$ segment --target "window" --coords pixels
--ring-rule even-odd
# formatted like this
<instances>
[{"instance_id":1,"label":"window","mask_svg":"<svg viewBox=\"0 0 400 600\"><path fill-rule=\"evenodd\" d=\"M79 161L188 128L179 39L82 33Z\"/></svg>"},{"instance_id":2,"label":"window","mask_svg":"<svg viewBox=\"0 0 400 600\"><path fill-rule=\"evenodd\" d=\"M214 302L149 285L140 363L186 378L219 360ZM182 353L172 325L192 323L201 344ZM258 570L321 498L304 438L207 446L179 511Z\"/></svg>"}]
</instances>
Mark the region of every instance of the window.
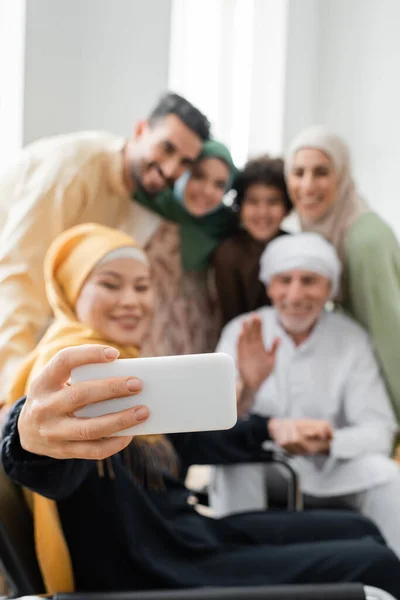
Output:
<instances>
[{"instance_id":1,"label":"window","mask_svg":"<svg viewBox=\"0 0 400 600\"><path fill-rule=\"evenodd\" d=\"M185 96L205 113L211 121L215 137L228 144L238 165L243 164L247 158L249 131L253 48L252 40L253 32L253 10L254 0L174 0L172 8L170 67L169 88Z\"/></svg>"}]
</instances>

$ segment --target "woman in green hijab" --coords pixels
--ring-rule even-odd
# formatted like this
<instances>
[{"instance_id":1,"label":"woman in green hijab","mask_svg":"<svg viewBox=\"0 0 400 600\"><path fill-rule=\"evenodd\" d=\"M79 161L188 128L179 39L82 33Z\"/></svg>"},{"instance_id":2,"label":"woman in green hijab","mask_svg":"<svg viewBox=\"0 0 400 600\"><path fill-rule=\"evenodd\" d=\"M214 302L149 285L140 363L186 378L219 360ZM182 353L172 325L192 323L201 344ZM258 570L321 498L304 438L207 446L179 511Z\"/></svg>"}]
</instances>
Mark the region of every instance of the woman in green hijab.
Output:
<instances>
[{"instance_id":1,"label":"woman in green hijab","mask_svg":"<svg viewBox=\"0 0 400 600\"><path fill-rule=\"evenodd\" d=\"M203 151L191 170L183 175L174 188L152 198L140 193L135 195L136 201L164 218L145 249L151 264L155 289L155 317L151 333L143 348L144 355L170 355L209 352L213 351L217 343L221 327L219 308L209 261L214 250L221 241L236 231L238 227L237 217L232 210L223 204L224 195L231 187L236 171L229 150L219 142L212 140L204 143Z\"/></svg>"}]
</instances>

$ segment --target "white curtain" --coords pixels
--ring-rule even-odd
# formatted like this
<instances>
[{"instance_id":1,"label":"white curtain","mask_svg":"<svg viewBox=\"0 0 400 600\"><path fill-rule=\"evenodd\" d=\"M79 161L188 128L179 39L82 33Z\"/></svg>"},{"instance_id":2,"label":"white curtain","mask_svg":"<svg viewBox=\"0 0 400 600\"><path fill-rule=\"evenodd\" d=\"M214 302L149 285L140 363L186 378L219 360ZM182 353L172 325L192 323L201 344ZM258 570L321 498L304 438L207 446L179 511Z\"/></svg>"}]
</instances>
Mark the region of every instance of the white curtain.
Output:
<instances>
[{"instance_id":1,"label":"white curtain","mask_svg":"<svg viewBox=\"0 0 400 600\"><path fill-rule=\"evenodd\" d=\"M248 151L248 136L250 112L250 95L252 68L253 0L173 0L171 36L169 89L182 94L204 111L212 122L214 136L229 145L238 164L245 162Z\"/></svg>"},{"instance_id":2,"label":"white curtain","mask_svg":"<svg viewBox=\"0 0 400 600\"><path fill-rule=\"evenodd\" d=\"M173 0L172 17L169 88L185 96L206 113L212 122L214 135L229 145L235 160L240 167L250 155L268 152L275 154L282 152L284 126L288 0Z\"/></svg>"}]
</instances>

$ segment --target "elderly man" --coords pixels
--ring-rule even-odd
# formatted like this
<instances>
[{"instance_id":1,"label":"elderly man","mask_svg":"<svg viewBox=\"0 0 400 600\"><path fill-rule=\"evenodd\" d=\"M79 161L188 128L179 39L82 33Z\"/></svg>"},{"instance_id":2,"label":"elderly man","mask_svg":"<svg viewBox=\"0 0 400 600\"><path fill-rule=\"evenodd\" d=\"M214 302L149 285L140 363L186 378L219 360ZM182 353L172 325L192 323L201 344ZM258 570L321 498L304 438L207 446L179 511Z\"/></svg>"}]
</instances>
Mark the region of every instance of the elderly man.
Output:
<instances>
[{"instance_id":1,"label":"elderly man","mask_svg":"<svg viewBox=\"0 0 400 600\"><path fill-rule=\"evenodd\" d=\"M396 429L396 421L366 333L344 314L325 311L325 304L337 294L341 273L340 262L333 247L316 233L303 233L280 238L272 242L263 253L260 263L260 279L266 286L274 307L262 308L252 315L242 315L225 327L217 349L234 357L239 375L239 395L242 409L269 419L268 429L275 443L293 455L293 465L298 472L306 503L315 506L338 504L357 509L376 523L393 549L400 555L400 469L390 457ZM219 515L238 511L262 509L265 505L266 481L265 467L259 464L216 467L211 502Z\"/></svg>"},{"instance_id":2,"label":"elderly man","mask_svg":"<svg viewBox=\"0 0 400 600\"><path fill-rule=\"evenodd\" d=\"M50 243L62 231L80 223L93 222L121 229L129 233L143 246L148 242L159 224L159 217L131 200L133 194L142 191L150 195L159 193L176 180L196 159L201 151L203 143L209 136L209 123L205 116L185 99L169 92L161 98L146 120L139 122L132 137L128 140L106 132L81 132L39 140L24 148L14 165L5 174L0 182L0 404L6 399L9 385L19 364L35 346L50 317L50 311L45 292L43 260Z\"/></svg>"}]
</instances>

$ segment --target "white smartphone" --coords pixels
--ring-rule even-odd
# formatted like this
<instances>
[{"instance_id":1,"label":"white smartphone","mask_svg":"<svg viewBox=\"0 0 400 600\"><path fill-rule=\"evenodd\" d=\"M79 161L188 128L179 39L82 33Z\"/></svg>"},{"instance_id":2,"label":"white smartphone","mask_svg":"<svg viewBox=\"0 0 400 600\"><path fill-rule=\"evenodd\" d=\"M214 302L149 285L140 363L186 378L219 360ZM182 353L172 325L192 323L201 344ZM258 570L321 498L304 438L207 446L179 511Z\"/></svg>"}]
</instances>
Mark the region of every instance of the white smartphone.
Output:
<instances>
[{"instance_id":1,"label":"white smartphone","mask_svg":"<svg viewBox=\"0 0 400 600\"><path fill-rule=\"evenodd\" d=\"M108 400L88 405L75 414L79 417L94 417L117 412L138 405L146 405L150 411L150 418L145 422L114 435L142 435L231 429L237 421L236 400L236 380L234 362L229 355L222 353L207 354L161 357L129 359L120 359L111 363L86 365L73 369L71 376L71 383L95 380L118 376L137 377L143 382L143 390L137 395Z\"/></svg>"}]
</instances>

